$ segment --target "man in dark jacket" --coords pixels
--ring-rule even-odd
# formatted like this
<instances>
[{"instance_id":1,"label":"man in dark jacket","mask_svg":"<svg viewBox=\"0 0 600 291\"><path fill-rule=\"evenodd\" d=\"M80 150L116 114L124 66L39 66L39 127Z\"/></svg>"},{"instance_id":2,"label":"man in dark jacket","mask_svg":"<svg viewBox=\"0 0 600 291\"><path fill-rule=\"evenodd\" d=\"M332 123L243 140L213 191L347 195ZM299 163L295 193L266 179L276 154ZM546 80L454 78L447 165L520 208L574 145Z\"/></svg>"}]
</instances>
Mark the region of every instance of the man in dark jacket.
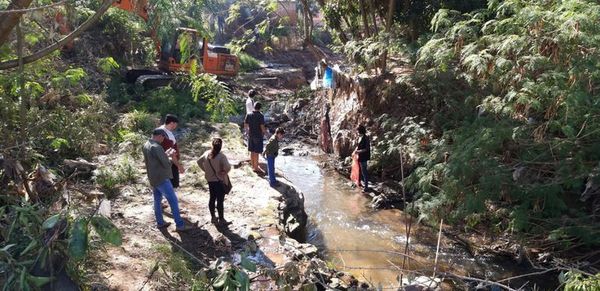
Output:
<instances>
[{"instance_id":1,"label":"man in dark jacket","mask_svg":"<svg viewBox=\"0 0 600 291\"><path fill-rule=\"evenodd\" d=\"M147 170L148 179L153 190L154 200L154 208L156 220L158 228L167 228L171 223L164 223L161 202L163 195L167 200L172 212L173 218L175 221L177 231L186 231L190 229L186 227L184 222L180 215L177 198L173 187L170 180L172 178L171 161L176 152L170 150L168 156L162 148L161 144L168 135L162 128L158 128L153 131L152 136L144 145L142 150L144 156L144 160Z\"/></svg>"},{"instance_id":2,"label":"man in dark jacket","mask_svg":"<svg viewBox=\"0 0 600 291\"><path fill-rule=\"evenodd\" d=\"M267 161L267 165L269 181L270 186L273 187L277 186L278 182L276 181L275 170L275 159L278 155L279 147L279 141L283 139L284 133L284 129L280 127L276 129L275 133L269 140L266 145L263 155Z\"/></svg>"},{"instance_id":3,"label":"man in dark jacket","mask_svg":"<svg viewBox=\"0 0 600 291\"><path fill-rule=\"evenodd\" d=\"M368 137L366 134L366 129L363 125L359 125L357 129L359 135L359 139L358 144L355 150L355 154L358 154L358 159L360 166L360 170L361 176L363 180L364 192L369 192L368 183L368 160L370 160L370 142Z\"/></svg>"}]
</instances>

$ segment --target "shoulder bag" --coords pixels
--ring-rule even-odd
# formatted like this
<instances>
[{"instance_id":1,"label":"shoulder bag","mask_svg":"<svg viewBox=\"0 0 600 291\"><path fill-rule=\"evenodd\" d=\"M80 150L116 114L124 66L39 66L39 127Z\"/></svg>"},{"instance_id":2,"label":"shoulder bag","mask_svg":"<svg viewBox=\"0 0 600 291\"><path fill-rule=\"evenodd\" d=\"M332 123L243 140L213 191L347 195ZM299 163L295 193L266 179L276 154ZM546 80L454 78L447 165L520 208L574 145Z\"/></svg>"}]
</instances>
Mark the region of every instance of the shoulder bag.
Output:
<instances>
[{"instance_id":1,"label":"shoulder bag","mask_svg":"<svg viewBox=\"0 0 600 291\"><path fill-rule=\"evenodd\" d=\"M232 186L230 179L226 179L229 180L229 183L227 183L219 178L218 174L217 173L212 165L210 157L207 156L207 160L209 161L209 164L214 173L222 187L224 192L224 194L228 194L231 192Z\"/></svg>"}]
</instances>

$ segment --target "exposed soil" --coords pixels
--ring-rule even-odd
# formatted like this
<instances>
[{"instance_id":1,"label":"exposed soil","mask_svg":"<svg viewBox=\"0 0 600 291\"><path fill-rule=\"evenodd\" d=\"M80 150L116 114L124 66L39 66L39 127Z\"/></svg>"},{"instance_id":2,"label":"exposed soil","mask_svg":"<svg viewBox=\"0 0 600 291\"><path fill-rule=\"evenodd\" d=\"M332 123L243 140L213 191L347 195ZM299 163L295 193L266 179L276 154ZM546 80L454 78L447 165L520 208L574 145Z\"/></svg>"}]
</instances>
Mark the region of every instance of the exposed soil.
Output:
<instances>
[{"instance_id":1,"label":"exposed soil","mask_svg":"<svg viewBox=\"0 0 600 291\"><path fill-rule=\"evenodd\" d=\"M182 153L182 159L187 171L181 176L181 187L176 190L183 217L191 224L197 224L198 228L185 233L177 233L173 224L166 230L158 231L154 217L152 193L148 185L142 159L137 159L136 164L140 170L138 181L122 188L117 198L112 201L112 221L122 230L124 239L121 247L108 247L107 251L95 258L96 274L91 276L96 283L93 289L128 290L162 290L172 288L164 285L164 276L170 276L162 272L155 272L151 278L148 277L156 263L167 259L160 250L160 245L170 245L173 250L185 249L190 260L202 265L206 265L220 257L231 257L235 252L253 244L248 238L256 238L256 244L265 256L264 262L280 265L289 258L279 245L278 214L279 201L283 199L281 193L269 186L267 180L253 173L246 161L247 156L238 127L232 124L213 126L202 122L187 125L191 131L178 139ZM234 186L232 192L225 197L225 217L233 223L228 227L218 227L210 223L210 215L208 209L208 188L202 172L196 164L196 160L208 148L212 135L224 138L224 152L234 167L229 176ZM117 155L99 157L99 161L119 159ZM167 206L165 221L172 222L169 217L170 211ZM190 287L183 285L179 289Z\"/></svg>"}]
</instances>

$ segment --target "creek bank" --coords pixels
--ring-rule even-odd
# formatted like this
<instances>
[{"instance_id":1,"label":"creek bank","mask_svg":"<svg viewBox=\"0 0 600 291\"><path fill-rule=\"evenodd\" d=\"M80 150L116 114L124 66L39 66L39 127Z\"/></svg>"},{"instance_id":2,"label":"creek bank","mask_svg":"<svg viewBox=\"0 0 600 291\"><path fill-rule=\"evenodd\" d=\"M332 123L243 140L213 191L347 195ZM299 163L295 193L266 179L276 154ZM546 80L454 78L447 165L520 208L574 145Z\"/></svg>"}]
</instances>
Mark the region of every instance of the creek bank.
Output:
<instances>
[{"instance_id":1,"label":"creek bank","mask_svg":"<svg viewBox=\"0 0 600 291\"><path fill-rule=\"evenodd\" d=\"M349 83L337 89L314 92L307 97L289 100L285 107L297 109L288 112L289 121L285 123L286 129L301 140L324 150L329 149L328 159L320 163L325 167L335 169L348 179L351 161L349 157L355 145L356 136L354 128L361 123L367 125L374 145L384 138L380 119L373 117L388 113L399 120L410 115L428 116L432 114L421 103L411 107L405 94L376 104L372 104L374 93L384 88L390 89L386 94L393 94L408 90L402 85L395 85L384 78L376 80L352 79L348 78L343 81ZM512 265L514 270L519 274L533 271L537 268L552 267L553 256L547 252L540 252L534 248L524 245L511 235L496 235L484 229L467 231L460 230L460 226L444 226L444 235L466 250L473 260L478 261L498 260L507 265ZM370 164L370 173L374 173L373 191L367 194L371 200L370 207L374 209L388 209L393 208L402 209L403 204L399 160L395 166L382 170L380 162ZM324 145L322 126L327 112L331 136L330 145ZM546 285L556 281L555 271L532 280L537 281L545 281ZM404 162L404 176L408 176L415 162L406 154ZM411 201L413 193L406 192L407 203ZM482 268L480 276L487 276ZM437 229L437 226L430 225L430 229ZM295 152L293 145L289 152ZM348 180L347 185L353 186ZM399 103L392 106L395 101Z\"/></svg>"},{"instance_id":2,"label":"creek bank","mask_svg":"<svg viewBox=\"0 0 600 291\"><path fill-rule=\"evenodd\" d=\"M188 224L196 224L198 228L186 233L176 233L173 225L162 232L155 228L152 204L152 195L148 187L139 150L143 140L131 142L110 154L96 157L92 162L97 165L96 179L102 179L103 172L117 172L127 169L132 171L132 181L119 185L110 194L104 188L94 189L90 186L84 192L100 193L91 197L80 193L70 193L75 201L89 201L98 203L105 198L110 198L105 212L123 233L123 245L119 247L107 247L108 253L95 252L89 266L94 287L99 290L138 290L142 288L146 290L172 288L176 286L168 272L156 272L149 276L154 265L168 260L160 245L170 246L173 252L184 254L192 265L196 265L208 275L215 274L209 267L217 260L226 262L221 268L234 265L239 267L243 257L257 264L257 272L249 272L255 279L251 288L280 288L278 278L288 278L284 281L293 289L310 284L322 289L331 284L347 288L358 286L357 280L329 268L325 262L318 258L317 247L303 242L307 219L303 204L304 195L288 181L280 177L280 187L270 188L266 179L253 173L247 164L247 153L242 141L239 127L232 124L211 124L203 122L189 122L189 131L180 131L179 140L182 151L182 161L187 170L181 177L181 186L177 191L182 215ZM234 187L225 202L226 218L234 223L228 227L222 227L211 224L208 212L208 188L202 172L195 164L196 159L209 147L210 137L218 135L224 139L224 150L234 167L230 174ZM167 207L164 211L168 222L171 209ZM179 282L178 288L192 283Z\"/></svg>"}]
</instances>

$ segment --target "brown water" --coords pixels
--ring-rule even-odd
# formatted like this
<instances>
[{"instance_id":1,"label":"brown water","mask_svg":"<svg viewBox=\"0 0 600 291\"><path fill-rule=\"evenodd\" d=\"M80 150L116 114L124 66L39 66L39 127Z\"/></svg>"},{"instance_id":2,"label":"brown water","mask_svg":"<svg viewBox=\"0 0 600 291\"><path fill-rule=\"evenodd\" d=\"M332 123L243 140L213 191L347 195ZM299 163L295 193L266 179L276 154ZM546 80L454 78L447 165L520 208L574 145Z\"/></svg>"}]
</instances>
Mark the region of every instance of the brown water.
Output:
<instances>
[{"instance_id":1,"label":"brown water","mask_svg":"<svg viewBox=\"0 0 600 291\"><path fill-rule=\"evenodd\" d=\"M401 210L372 210L369 206L371 198L350 187L348 181L332 170L326 170L319 166L318 157L307 157L285 156L276 159L276 168L284 173L284 176L300 189L305 194L305 208L309 218L309 227L307 241L317 246L324 254L326 259L336 264L338 269L348 271L361 280L369 281L376 286L380 284L385 288L398 287L398 277L400 273L396 268L402 266L406 235L405 224L406 216ZM470 274L478 277L495 278L504 278L521 272L510 268L510 262L486 257L473 258L462 248L442 236L438 261L438 271L446 271L458 274ZM405 269L415 270L430 277L433 272L437 240L437 231L414 223L410 237L410 259L407 259Z\"/></svg>"}]
</instances>

